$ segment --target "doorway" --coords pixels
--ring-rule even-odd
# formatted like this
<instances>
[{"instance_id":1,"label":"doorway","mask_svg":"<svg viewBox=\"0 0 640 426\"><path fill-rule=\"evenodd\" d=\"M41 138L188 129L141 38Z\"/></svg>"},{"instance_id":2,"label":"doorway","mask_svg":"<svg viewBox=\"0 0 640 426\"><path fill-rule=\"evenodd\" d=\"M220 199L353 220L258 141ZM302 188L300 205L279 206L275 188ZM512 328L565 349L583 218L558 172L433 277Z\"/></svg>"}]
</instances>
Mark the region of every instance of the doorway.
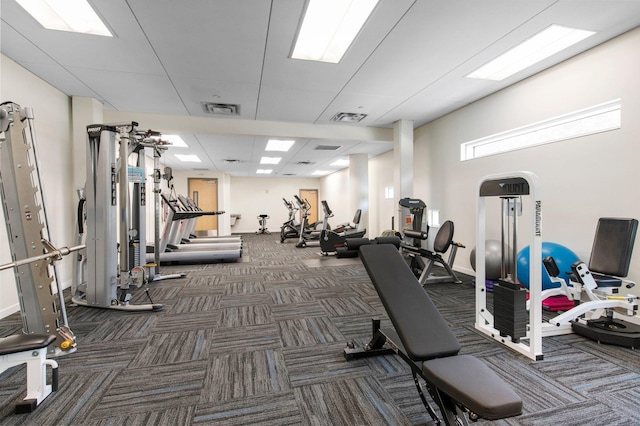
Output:
<instances>
[{"instance_id":1,"label":"doorway","mask_svg":"<svg viewBox=\"0 0 640 426\"><path fill-rule=\"evenodd\" d=\"M308 223L314 223L318 221L318 189L299 189L299 195L302 200L306 200L310 203L310 208L308 214Z\"/></svg>"},{"instance_id":2,"label":"doorway","mask_svg":"<svg viewBox=\"0 0 640 426\"><path fill-rule=\"evenodd\" d=\"M198 207L205 211L218 211L218 183L216 178L188 178L188 192ZM207 216L202 216L197 219L195 231L218 231L218 220L217 215L209 215Z\"/></svg>"}]
</instances>

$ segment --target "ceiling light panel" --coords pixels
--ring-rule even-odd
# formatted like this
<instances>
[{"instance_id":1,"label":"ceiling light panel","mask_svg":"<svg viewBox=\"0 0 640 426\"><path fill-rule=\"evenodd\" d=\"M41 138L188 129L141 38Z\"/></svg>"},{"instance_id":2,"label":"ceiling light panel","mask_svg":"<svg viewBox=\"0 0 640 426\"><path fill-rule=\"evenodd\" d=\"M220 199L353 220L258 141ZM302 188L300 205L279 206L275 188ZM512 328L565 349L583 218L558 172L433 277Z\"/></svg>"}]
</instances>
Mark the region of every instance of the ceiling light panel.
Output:
<instances>
[{"instance_id":1,"label":"ceiling light panel","mask_svg":"<svg viewBox=\"0 0 640 426\"><path fill-rule=\"evenodd\" d=\"M257 169L256 173L259 174L270 174L274 171L271 169Z\"/></svg>"},{"instance_id":2,"label":"ceiling light panel","mask_svg":"<svg viewBox=\"0 0 640 426\"><path fill-rule=\"evenodd\" d=\"M86 0L15 0L21 6L45 28L48 29L80 33L112 37L111 33Z\"/></svg>"},{"instance_id":3,"label":"ceiling light panel","mask_svg":"<svg viewBox=\"0 0 640 426\"><path fill-rule=\"evenodd\" d=\"M193 154L183 155L185 154L175 154L176 158L183 162L201 162L201 161L197 155Z\"/></svg>"},{"instance_id":4,"label":"ceiling light panel","mask_svg":"<svg viewBox=\"0 0 640 426\"><path fill-rule=\"evenodd\" d=\"M169 142L170 142L172 147L188 147L188 146L184 140L178 135L162 135L161 139L165 140Z\"/></svg>"},{"instance_id":5,"label":"ceiling light panel","mask_svg":"<svg viewBox=\"0 0 640 426\"><path fill-rule=\"evenodd\" d=\"M595 32L565 27L558 25L551 25L551 26L493 60L467 76L467 77L472 78L500 81L577 43L594 34Z\"/></svg>"},{"instance_id":6,"label":"ceiling light panel","mask_svg":"<svg viewBox=\"0 0 640 426\"><path fill-rule=\"evenodd\" d=\"M269 139L265 151L277 151L286 152L292 147L295 142L294 140L283 140Z\"/></svg>"},{"instance_id":7,"label":"ceiling light panel","mask_svg":"<svg viewBox=\"0 0 640 426\"><path fill-rule=\"evenodd\" d=\"M340 62L344 54L360 31L379 0L309 0L291 57L295 59L300 59L336 63Z\"/></svg>"},{"instance_id":8,"label":"ceiling light panel","mask_svg":"<svg viewBox=\"0 0 640 426\"><path fill-rule=\"evenodd\" d=\"M280 160L281 162L281 157L262 157L260 161L260 164L279 164Z\"/></svg>"},{"instance_id":9,"label":"ceiling light panel","mask_svg":"<svg viewBox=\"0 0 640 426\"><path fill-rule=\"evenodd\" d=\"M346 166L350 165L349 160L342 159L339 159L330 164L332 166Z\"/></svg>"}]
</instances>

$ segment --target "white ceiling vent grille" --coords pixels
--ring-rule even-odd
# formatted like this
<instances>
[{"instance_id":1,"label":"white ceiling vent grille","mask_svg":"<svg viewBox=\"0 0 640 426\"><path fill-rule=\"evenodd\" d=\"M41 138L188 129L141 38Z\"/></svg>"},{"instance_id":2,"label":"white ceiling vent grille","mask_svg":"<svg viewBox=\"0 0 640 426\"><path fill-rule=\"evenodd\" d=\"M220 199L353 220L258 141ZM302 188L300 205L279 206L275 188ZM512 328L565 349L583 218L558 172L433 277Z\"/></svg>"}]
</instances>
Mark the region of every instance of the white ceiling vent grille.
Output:
<instances>
[{"instance_id":1,"label":"white ceiling vent grille","mask_svg":"<svg viewBox=\"0 0 640 426\"><path fill-rule=\"evenodd\" d=\"M222 160L224 163L231 164L237 164L241 162L239 159L224 159Z\"/></svg>"},{"instance_id":2,"label":"white ceiling vent grille","mask_svg":"<svg viewBox=\"0 0 640 426\"><path fill-rule=\"evenodd\" d=\"M315 147L314 150L327 151L333 151L337 150L341 148L341 146L335 146L323 145L319 145Z\"/></svg>"},{"instance_id":3,"label":"white ceiling vent grille","mask_svg":"<svg viewBox=\"0 0 640 426\"><path fill-rule=\"evenodd\" d=\"M201 102L204 112L210 114L231 116L235 116L240 115L240 105L236 104L229 104L206 102Z\"/></svg>"},{"instance_id":4,"label":"white ceiling vent grille","mask_svg":"<svg viewBox=\"0 0 640 426\"><path fill-rule=\"evenodd\" d=\"M315 164L315 162L309 161L300 161L295 164L300 165L311 165Z\"/></svg>"},{"instance_id":5,"label":"white ceiling vent grille","mask_svg":"<svg viewBox=\"0 0 640 426\"><path fill-rule=\"evenodd\" d=\"M331 117L331 121L339 122L354 123L360 122L362 120L367 116L367 114L355 113L350 113L340 112Z\"/></svg>"}]
</instances>

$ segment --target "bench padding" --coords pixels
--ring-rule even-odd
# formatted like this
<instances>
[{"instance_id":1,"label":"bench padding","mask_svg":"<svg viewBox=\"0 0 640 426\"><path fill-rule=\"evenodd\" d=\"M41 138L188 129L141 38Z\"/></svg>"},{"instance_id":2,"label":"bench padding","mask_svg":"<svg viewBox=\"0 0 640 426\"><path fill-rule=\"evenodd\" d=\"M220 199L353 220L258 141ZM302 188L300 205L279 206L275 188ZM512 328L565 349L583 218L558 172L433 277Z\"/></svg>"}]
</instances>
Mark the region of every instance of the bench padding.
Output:
<instances>
[{"instance_id":1,"label":"bench padding","mask_svg":"<svg viewBox=\"0 0 640 426\"><path fill-rule=\"evenodd\" d=\"M423 373L435 386L455 400L464 402L465 406L484 419L492 420L520 415L522 411L522 401L511 388L480 360L470 355L459 355L459 356L436 359L424 362L422 367Z\"/></svg>"},{"instance_id":2,"label":"bench padding","mask_svg":"<svg viewBox=\"0 0 640 426\"><path fill-rule=\"evenodd\" d=\"M408 356L414 361L422 361L441 357L445 357L457 354L461 348L454 334L429 297L425 292L394 245L365 245L360 247L360 257L401 340Z\"/></svg>"},{"instance_id":3,"label":"bench padding","mask_svg":"<svg viewBox=\"0 0 640 426\"><path fill-rule=\"evenodd\" d=\"M0 355L6 355L29 350L44 348L55 341L56 337L55 335L41 334L33 334L29 335L25 334L16 334L4 338L0 338Z\"/></svg>"}]
</instances>

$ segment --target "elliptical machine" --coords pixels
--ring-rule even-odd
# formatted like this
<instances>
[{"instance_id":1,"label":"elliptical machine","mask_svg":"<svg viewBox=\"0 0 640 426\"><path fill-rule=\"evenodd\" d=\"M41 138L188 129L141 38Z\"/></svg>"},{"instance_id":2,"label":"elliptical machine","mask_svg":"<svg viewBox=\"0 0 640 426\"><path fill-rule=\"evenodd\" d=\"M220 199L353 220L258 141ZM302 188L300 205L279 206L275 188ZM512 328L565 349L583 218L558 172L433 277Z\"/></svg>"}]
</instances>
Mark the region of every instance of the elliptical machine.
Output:
<instances>
[{"instance_id":1,"label":"elliptical machine","mask_svg":"<svg viewBox=\"0 0 640 426\"><path fill-rule=\"evenodd\" d=\"M309 242L309 240L317 240L320 238L321 230L326 229L331 229L328 223L328 218L325 213L321 229L316 231L319 221L311 225L308 224L308 213L311 207L309 202L306 200L302 200L298 195L294 195L302 215L302 221L300 226L298 242L295 247L302 248L309 246L318 246L320 242L316 241Z\"/></svg>"},{"instance_id":2,"label":"elliptical machine","mask_svg":"<svg viewBox=\"0 0 640 426\"><path fill-rule=\"evenodd\" d=\"M354 226L352 227L344 225L339 228L344 230L341 232L337 232L333 230L323 228L320 235L320 240L321 254L326 255L336 252L337 248L345 246L345 242L347 238L362 238L366 233L366 229L360 230L358 228L361 214L361 210L359 208L356 212L354 219ZM321 201L326 221L329 218L333 217L333 213L329 207L325 199Z\"/></svg>"},{"instance_id":3,"label":"elliptical machine","mask_svg":"<svg viewBox=\"0 0 640 426\"><path fill-rule=\"evenodd\" d=\"M288 220L281 225L281 230L280 234L281 238L281 243L285 241L285 239L289 238L293 238L298 239L300 234L300 225L296 224L295 216L298 208L293 205L293 203L283 198L284 203L288 210Z\"/></svg>"}]
</instances>

